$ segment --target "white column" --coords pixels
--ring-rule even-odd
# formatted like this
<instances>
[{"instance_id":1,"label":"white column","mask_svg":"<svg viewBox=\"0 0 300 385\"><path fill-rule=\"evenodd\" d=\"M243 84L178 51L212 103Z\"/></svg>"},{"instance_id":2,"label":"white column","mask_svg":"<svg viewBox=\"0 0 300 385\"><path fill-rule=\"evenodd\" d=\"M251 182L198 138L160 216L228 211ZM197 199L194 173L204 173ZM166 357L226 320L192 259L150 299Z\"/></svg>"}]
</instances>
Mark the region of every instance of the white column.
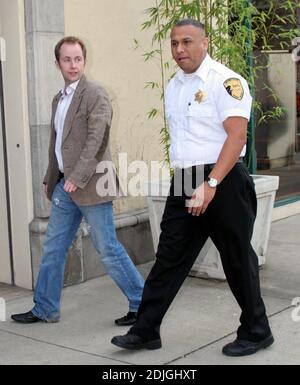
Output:
<instances>
[{"instance_id":1,"label":"white column","mask_svg":"<svg viewBox=\"0 0 300 385\"><path fill-rule=\"evenodd\" d=\"M28 115L26 73L26 61L24 23L24 0L1 0L0 4L1 10L1 34L5 41L6 50L3 65L3 80L5 112L6 140L8 168L8 186L9 190L12 244L12 254L14 279L16 286L32 289L32 279L31 260L29 240L29 224L33 217L32 208L32 193L30 151L30 137L28 121ZM2 241L1 243L1 258L2 256Z\"/></svg>"}]
</instances>

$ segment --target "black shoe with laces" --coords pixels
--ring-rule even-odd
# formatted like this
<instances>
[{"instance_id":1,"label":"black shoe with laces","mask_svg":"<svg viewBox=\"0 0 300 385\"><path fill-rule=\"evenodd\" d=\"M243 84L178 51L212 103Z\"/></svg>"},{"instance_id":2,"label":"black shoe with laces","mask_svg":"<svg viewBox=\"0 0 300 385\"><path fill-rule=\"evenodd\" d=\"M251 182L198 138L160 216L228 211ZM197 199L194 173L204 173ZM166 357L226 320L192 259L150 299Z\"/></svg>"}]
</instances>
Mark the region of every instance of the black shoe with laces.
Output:
<instances>
[{"instance_id":1,"label":"black shoe with laces","mask_svg":"<svg viewBox=\"0 0 300 385\"><path fill-rule=\"evenodd\" d=\"M129 350L139 350L144 349L153 350L160 349L162 346L161 340L160 338L154 339L146 339L134 334L129 333L123 336L115 336L111 341L112 344L118 347Z\"/></svg>"},{"instance_id":2,"label":"black shoe with laces","mask_svg":"<svg viewBox=\"0 0 300 385\"><path fill-rule=\"evenodd\" d=\"M258 342L254 342L245 340L241 340L237 339L235 341L224 346L222 351L224 355L228 356L233 357L245 356L255 354L258 350L265 349L272 345L274 343L274 339L272 333L271 335L267 337L263 340Z\"/></svg>"}]
</instances>

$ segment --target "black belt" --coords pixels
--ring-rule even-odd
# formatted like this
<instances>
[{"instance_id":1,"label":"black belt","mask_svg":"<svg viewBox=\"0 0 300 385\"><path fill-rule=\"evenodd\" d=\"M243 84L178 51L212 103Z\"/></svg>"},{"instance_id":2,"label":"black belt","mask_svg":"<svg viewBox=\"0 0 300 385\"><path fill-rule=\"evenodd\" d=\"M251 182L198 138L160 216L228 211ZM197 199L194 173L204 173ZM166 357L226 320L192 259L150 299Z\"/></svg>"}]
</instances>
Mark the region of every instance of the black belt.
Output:
<instances>
[{"instance_id":1,"label":"black belt","mask_svg":"<svg viewBox=\"0 0 300 385\"><path fill-rule=\"evenodd\" d=\"M64 173L63 173L59 171L59 181L62 179L64 179Z\"/></svg>"}]
</instances>

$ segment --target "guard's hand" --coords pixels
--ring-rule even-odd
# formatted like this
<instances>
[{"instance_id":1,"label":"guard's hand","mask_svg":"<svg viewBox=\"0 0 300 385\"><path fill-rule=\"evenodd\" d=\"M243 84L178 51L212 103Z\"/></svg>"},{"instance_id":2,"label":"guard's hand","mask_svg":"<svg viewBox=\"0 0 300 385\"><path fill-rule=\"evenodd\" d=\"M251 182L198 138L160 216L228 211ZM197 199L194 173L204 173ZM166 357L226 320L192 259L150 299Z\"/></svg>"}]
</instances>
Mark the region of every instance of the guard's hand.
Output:
<instances>
[{"instance_id":1,"label":"guard's hand","mask_svg":"<svg viewBox=\"0 0 300 385\"><path fill-rule=\"evenodd\" d=\"M200 215L205 213L209 205L214 198L216 193L216 189L209 186L207 182L204 182L200 187L196 189L190 201L189 200L188 212L194 216L200 216Z\"/></svg>"},{"instance_id":2,"label":"guard's hand","mask_svg":"<svg viewBox=\"0 0 300 385\"><path fill-rule=\"evenodd\" d=\"M73 193L77 191L78 187L73 183L69 181L66 181L64 187L64 191L67 193Z\"/></svg>"}]
</instances>

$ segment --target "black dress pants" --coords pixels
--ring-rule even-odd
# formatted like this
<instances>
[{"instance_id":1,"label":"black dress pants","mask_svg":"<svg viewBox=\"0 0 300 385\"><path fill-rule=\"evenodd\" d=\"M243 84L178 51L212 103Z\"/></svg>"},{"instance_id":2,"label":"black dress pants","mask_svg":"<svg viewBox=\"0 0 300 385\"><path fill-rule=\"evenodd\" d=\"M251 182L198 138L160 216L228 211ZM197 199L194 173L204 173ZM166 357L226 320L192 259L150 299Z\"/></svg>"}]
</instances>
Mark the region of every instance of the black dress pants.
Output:
<instances>
[{"instance_id":1,"label":"black dress pants","mask_svg":"<svg viewBox=\"0 0 300 385\"><path fill-rule=\"evenodd\" d=\"M129 332L151 339L159 337L160 326L164 316L191 269L201 249L210 236L220 254L225 274L232 292L236 299L242 311L238 333L238 338L253 341L259 341L269 336L271 332L260 290L258 259L251 245L254 222L256 217L257 203L253 180L244 164L238 163L218 187L215 197L209 206L205 214L197 218L188 213L185 201L191 197L184 193L180 196L173 196L174 180L173 178L170 194L167 201L161 225L161 232L156 261L149 276L146 281L141 305L139 309L137 322ZM211 170L206 170L205 178Z\"/></svg>"}]
</instances>

